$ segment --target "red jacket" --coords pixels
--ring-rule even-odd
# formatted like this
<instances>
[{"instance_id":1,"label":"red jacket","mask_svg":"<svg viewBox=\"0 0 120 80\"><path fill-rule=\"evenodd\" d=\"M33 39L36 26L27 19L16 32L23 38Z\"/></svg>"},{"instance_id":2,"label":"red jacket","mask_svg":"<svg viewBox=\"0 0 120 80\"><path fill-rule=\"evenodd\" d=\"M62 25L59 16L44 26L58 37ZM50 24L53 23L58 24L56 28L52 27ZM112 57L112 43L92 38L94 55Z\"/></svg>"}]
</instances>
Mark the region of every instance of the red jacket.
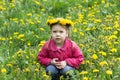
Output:
<instances>
[{"instance_id":1,"label":"red jacket","mask_svg":"<svg viewBox=\"0 0 120 80\"><path fill-rule=\"evenodd\" d=\"M65 61L64 60L68 63L67 64L71 66L71 67L78 68L81 63L83 62L84 58L83 54L82 53L79 48L74 42L67 38L65 41L65 42L62 48L58 49L57 48L52 38L51 40L46 42L42 48L43 49L39 52L38 57L39 63L44 64L42 65L48 66L53 58L58 58L60 62L61 61Z\"/></svg>"}]
</instances>

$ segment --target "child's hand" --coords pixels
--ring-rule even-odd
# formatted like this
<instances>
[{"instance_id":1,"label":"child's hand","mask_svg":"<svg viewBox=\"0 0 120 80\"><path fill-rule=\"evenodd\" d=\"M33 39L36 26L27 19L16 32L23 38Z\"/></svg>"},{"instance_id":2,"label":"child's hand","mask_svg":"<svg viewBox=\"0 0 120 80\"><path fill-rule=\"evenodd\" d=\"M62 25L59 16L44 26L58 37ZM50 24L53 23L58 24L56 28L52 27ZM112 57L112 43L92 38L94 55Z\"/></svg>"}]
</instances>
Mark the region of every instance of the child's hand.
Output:
<instances>
[{"instance_id":1,"label":"child's hand","mask_svg":"<svg viewBox=\"0 0 120 80\"><path fill-rule=\"evenodd\" d=\"M59 69L60 69L64 68L67 64L66 61L61 61L58 66L55 66Z\"/></svg>"},{"instance_id":2,"label":"child's hand","mask_svg":"<svg viewBox=\"0 0 120 80\"><path fill-rule=\"evenodd\" d=\"M63 68L67 65L66 61L57 62L58 58L54 58L51 60L51 64L55 65L58 69L62 69Z\"/></svg>"},{"instance_id":3,"label":"child's hand","mask_svg":"<svg viewBox=\"0 0 120 80\"><path fill-rule=\"evenodd\" d=\"M58 58L54 58L51 60L51 64L52 64L56 66L60 65L60 62L57 62Z\"/></svg>"}]
</instances>

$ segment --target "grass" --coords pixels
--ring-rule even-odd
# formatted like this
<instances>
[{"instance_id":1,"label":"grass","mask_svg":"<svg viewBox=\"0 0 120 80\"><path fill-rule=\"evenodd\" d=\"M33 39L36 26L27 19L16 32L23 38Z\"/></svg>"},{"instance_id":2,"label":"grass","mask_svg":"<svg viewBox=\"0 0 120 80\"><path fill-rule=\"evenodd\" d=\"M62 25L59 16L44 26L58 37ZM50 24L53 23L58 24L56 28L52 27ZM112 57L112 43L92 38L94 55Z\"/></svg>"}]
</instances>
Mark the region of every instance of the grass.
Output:
<instances>
[{"instance_id":1,"label":"grass","mask_svg":"<svg viewBox=\"0 0 120 80\"><path fill-rule=\"evenodd\" d=\"M83 53L85 57L84 63L82 65L81 64L79 69L75 71L76 76L73 76L73 80L119 80L120 76L120 72L119 74L120 68L120 50L119 52L120 46L120 13L119 0L82 0L84 1L76 0L68 0L66 1L60 0L9 0L1 0L0 3L0 79L3 80L50 80L51 78L45 74L44 66L43 66L38 63L37 56L38 53L44 43L44 41L47 41L50 37L50 32L49 28L46 24L46 20L56 17L63 17L69 19L71 19L75 24L71 29L70 34L70 38L76 42L79 46Z\"/></svg>"}]
</instances>

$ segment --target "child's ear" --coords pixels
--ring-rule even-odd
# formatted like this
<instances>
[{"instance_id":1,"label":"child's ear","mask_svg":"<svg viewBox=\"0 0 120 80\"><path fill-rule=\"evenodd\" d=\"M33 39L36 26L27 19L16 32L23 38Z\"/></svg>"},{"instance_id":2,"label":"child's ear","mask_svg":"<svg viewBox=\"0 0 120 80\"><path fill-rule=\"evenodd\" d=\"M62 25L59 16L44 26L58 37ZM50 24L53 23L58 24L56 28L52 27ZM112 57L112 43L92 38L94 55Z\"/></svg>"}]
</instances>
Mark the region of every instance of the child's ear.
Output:
<instances>
[{"instance_id":1,"label":"child's ear","mask_svg":"<svg viewBox=\"0 0 120 80\"><path fill-rule=\"evenodd\" d=\"M66 33L68 35L65 37L69 37L69 32L68 29Z\"/></svg>"}]
</instances>

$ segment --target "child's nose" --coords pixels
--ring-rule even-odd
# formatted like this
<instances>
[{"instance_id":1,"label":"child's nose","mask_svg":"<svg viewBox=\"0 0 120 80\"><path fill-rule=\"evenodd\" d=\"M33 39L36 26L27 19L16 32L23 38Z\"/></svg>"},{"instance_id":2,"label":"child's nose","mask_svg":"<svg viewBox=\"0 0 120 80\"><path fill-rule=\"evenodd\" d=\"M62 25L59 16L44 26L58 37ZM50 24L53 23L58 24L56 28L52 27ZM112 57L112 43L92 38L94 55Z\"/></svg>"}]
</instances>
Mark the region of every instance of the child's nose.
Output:
<instances>
[{"instance_id":1,"label":"child's nose","mask_svg":"<svg viewBox=\"0 0 120 80\"><path fill-rule=\"evenodd\" d=\"M57 31L56 35L60 35L59 31L58 33Z\"/></svg>"}]
</instances>

